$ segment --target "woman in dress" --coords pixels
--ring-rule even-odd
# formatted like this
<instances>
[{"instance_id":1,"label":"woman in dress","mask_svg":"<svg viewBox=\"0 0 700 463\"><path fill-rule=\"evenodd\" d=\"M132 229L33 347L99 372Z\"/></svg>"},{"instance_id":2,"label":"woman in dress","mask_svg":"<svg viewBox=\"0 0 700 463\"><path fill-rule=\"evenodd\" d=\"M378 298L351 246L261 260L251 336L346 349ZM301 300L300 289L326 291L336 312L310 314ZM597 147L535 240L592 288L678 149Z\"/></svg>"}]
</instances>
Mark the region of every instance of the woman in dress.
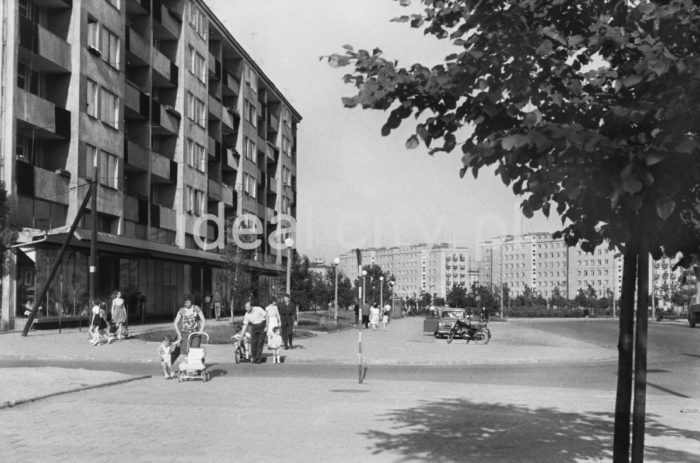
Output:
<instances>
[{"instance_id":1,"label":"woman in dress","mask_svg":"<svg viewBox=\"0 0 700 463\"><path fill-rule=\"evenodd\" d=\"M276 303L276 299L273 298L270 304L265 308L266 316L267 340L268 338L268 343L273 333L274 327L281 327L281 318L278 307Z\"/></svg>"},{"instance_id":2,"label":"woman in dress","mask_svg":"<svg viewBox=\"0 0 700 463\"><path fill-rule=\"evenodd\" d=\"M119 290L115 290L111 306L111 317L112 321L117 327L116 335L117 339L126 339L127 331L126 327L128 319L124 300L121 296L121 292Z\"/></svg>"},{"instance_id":3,"label":"woman in dress","mask_svg":"<svg viewBox=\"0 0 700 463\"><path fill-rule=\"evenodd\" d=\"M186 294L183 299L183 306L179 309L174 322L175 329L177 333L180 344L180 354L187 354L189 346L188 343L190 333L202 333L205 325L206 320L204 314L199 306L193 304L192 296ZM192 347L196 348L200 346L201 340L200 336L194 335L190 341Z\"/></svg>"}]
</instances>

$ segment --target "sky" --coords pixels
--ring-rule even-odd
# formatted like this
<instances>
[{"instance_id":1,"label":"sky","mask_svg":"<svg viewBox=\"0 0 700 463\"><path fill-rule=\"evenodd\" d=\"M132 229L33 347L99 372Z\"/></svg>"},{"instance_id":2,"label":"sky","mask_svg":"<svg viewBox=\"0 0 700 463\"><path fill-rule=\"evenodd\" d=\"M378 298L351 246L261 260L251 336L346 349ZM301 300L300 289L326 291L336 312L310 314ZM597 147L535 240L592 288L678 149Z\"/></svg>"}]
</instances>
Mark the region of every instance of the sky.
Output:
<instances>
[{"instance_id":1,"label":"sky","mask_svg":"<svg viewBox=\"0 0 700 463\"><path fill-rule=\"evenodd\" d=\"M417 8L417 0L407 10L394 0L204 0L209 7L302 116L297 135L297 250L311 258L323 258L329 260L354 248L405 245L424 242L447 242L477 250L479 242L503 234L556 230L560 223L556 217L548 221L540 214L529 220L518 211L521 200L490 171L482 169L476 181L470 173L460 180L461 150L429 156L424 146L411 150L405 149L405 142L415 128L412 117L387 137L381 137L380 129L388 114L381 111L343 108L340 97L353 95L353 88L341 81L350 68L333 68L318 57L342 52L345 44L369 50L379 47L387 58L396 59L402 67L418 62L428 66L440 62L453 48L448 42L424 36L422 31L389 20Z\"/></svg>"}]
</instances>

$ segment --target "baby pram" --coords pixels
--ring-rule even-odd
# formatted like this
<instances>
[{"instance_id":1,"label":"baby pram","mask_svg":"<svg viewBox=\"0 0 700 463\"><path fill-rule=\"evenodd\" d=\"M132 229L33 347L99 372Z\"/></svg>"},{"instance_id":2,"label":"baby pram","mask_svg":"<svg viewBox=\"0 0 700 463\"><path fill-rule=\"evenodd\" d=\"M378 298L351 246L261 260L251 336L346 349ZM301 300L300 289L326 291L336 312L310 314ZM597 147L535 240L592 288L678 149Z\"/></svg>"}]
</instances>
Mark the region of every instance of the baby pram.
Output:
<instances>
[{"instance_id":1,"label":"baby pram","mask_svg":"<svg viewBox=\"0 0 700 463\"><path fill-rule=\"evenodd\" d=\"M178 380L179 382L187 380L200 379L205 382L209 380L210 377L205 364L205 351L203 347L191 347L191 338L198 335L205 339L204 345L208 344L209 340L209 335L203 332L199 333L194 332L189 335L187 340L188 346L188 353L186 358L179 366Z\"/></svg>"}]
</instances>

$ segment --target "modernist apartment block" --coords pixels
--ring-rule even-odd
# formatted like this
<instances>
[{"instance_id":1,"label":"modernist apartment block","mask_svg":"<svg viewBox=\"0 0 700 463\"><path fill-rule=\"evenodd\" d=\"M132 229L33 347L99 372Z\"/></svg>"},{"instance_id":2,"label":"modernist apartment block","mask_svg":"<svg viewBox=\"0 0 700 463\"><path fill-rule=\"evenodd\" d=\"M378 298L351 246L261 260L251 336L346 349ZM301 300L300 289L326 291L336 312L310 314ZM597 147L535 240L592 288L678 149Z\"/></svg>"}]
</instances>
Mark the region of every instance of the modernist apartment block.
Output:
<instances>
[{"instance_id":1,"label":"modernist apartment block","mask_svg":"<svg viewBox=\"0 0 700 463\"><path fill-rule=\"evenodd\" d=\"M105 299L115 289L120 289L129 302L129 315L137 322L171 317L186 292L198 298L218 290L226 297L228 289L218 283L223 261L221 249L203 250L197 242L220 243L220 230L212 220L195 230L196 219L206 214L222 215L228 222L249 213L258 219L262 242L249 266L261 289L260 298L281 288L287 253L270 247L267 237L280 227L290 227L275 220L282 212L296 217L296 187L297 125L302 118L202 0L15 0L2 3L3 46L2 69L1 171L12 205L13 221L23 228L19 241L34 243L14 250L9 275L3 280L3 324L11 327L24 310L22 305L39 291L95 174L98 165L97 208L86 211L45 301L34 301L42 306L41 316L81 313L88 305L88 254L90 230L97 226L99 235L96 295Z\"/></svg>"},{"instance_id":2,"label":"modernist apartment block","mask_svg":"<svg viewBox=\"0 0 700 463\"><path fill-rule=\"evenodd\" d=\"M600 297L606 296L609 290L619 297L622 280L622 260L620 255L603 247L598 247L594 253L586 253L578 247L568 248L562 239L554 240L549 233L533 233L515 236L502 236L481 243L479 260L479 278L480 284L500 286L501 281L508 286L512 295L522 294L526 286L547 298L551 297L556 288L563 297L574 299L581 288L585 291L591 286Z\"/></svg>"},{"instance_id":3,"label":"modernist apartment block","mask_svg":"<svg viewBox=\"0 0 700 463\"><path fill-rule=\"evenodd\" d=\"M361 250L363 266L377 264L386 272L390 273L395 277L394 293L397 297L410 298L420 297L424 292L443 299L452 287L460 285L468 287L474 282L473 273L469 272L470 267L469 252L468 248L455 246L445 243L435 245L421 244L406 246L383 248L371 248ZM339 267L341 272L353 281L358 277L358 269L356 251L341 254Z\"/></svg>"}]
</instances>

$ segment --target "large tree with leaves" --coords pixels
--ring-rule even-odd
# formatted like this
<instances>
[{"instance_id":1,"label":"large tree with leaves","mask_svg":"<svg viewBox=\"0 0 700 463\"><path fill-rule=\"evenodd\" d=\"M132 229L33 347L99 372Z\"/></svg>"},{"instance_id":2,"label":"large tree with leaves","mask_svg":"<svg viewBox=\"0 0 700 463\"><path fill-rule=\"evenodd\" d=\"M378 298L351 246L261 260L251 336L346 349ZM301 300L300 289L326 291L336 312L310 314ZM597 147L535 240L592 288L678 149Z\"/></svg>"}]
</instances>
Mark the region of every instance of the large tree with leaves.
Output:
<instances>
[{"instance_id":1,"label":"large tree with leaves","mask_svg":"<svg viewBox=\"0 0 700 463\"><path fill-rule=\"evenodd\" d=\"M409 149L424 143L432 153L462 151L462 175L469 171L476 177L480 170L491 165L505 184L524 197L521 208L527 218L540 209L547 216L553 206L562 219L561 235L570 247L578 243L587 252L604 243L625 253L620 324L618 389L615 418L614 461L629 460L630 408L632 389L632 345L636 337L632 460L643 459L646 370L648 256L684 254L686 264L699 245L696 229L700 178L700 7L690 0L655 1L471 0L423 0L424 12L397 18L438 38L451 40L456 50L439 65L429 68L417 63L404 69L377 49L370 52L346 46L345 52L327 57L333 66L353 65L354 70L343 79L356 86L357 94L342 99L345 105L389 111L388 119L381 131L385 136L411 116L418 118L415 132L406 143ZM640 308L634 333L634 287Z\"/></svg>"}]
</instances>

